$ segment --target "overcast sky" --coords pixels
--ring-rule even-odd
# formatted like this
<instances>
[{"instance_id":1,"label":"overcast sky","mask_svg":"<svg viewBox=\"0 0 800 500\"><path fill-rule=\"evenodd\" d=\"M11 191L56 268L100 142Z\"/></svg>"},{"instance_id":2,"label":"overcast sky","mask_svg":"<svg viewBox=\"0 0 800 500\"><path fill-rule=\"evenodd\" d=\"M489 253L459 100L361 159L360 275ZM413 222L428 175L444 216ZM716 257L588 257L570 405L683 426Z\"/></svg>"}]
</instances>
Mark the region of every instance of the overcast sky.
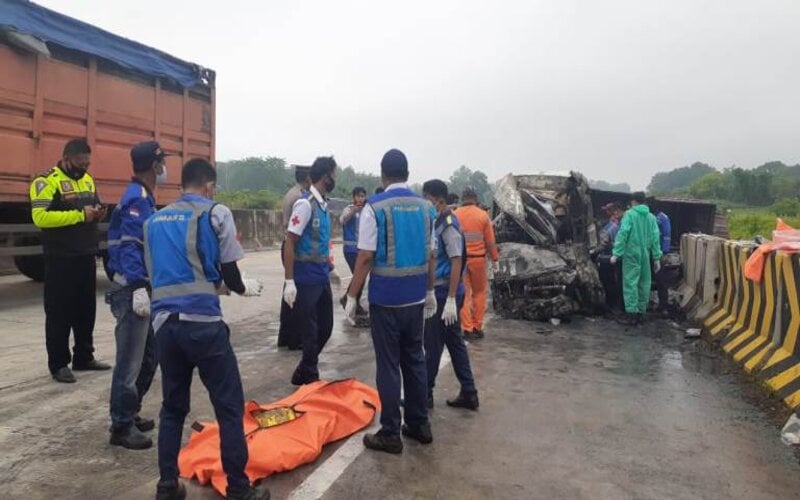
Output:
<instances>
[{"instance_id":1,"label":"overcast sky","mask_svg":"<svg viewBox=\"0 0 800 500\"><path fill-rule=\"evenodd\" d=\"M717 166L755 166L769 160L800 162L800 0L527 0L513 1L437 0L400 2L332 0L243 1L161 0L38 0L43 5L217 71L217 159L273 155L304 164L321 154L334 154L340 164L375 173L385 149L399 146L408 155L414 181L447 176L462 163L485 172L492 181L507 173L576 169L591 178L627 182L643 188L653 173L703 160Z\"/></svg>"}]
</instances>

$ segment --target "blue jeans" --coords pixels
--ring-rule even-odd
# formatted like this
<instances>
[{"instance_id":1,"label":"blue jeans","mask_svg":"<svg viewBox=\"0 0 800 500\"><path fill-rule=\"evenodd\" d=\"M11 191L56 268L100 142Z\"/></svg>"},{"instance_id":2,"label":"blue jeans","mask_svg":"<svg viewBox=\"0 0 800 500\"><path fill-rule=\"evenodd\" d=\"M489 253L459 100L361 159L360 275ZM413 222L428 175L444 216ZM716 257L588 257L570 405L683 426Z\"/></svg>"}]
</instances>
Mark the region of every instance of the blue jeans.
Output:
<instances>
[{"instance_id":1,"label":"blue jeans","mask_svg":"<svg viewBox=\"0 0 800 500\"><path fill-rule=\"evenodd\" d=\"M243 430L244 401L243 390L236 357L229 340L229 329L223 321L209 323L181 321L174 314L156 333L158 355L161 367L163 399L159 425L158 450L160 476L165 482L178 479L178 455L180 450L184 420L190 409L190 390L194 368L197 367L201 381L207 389L220 428L221 456L223 468L227 475L229 488L240 490L249 487L250 483L244 471L248 460L248 451Z\"/></svg>"},{"instance_id":2,"label":"blue jeans","mask_svg":"<svg viewBox=\"0 0 800 500\"><path fill-rule=\"evenodd\" d=\"M376 381L382 407L380 420L383 432L387 434L399 435L401 428L400 396L401 390L401 371L405 397L404 414L405 422L413 428L428 424L427 407L427 386L426 363L423 347L423 338L424 304L403 307L387 307L370 305L371 331L376 357Z\"/></svg>"},{"instance_id":3,"label":"blue jeans","mask_svg":"<svg viewBox=\"0 0 800 500\"><path fill-rule=\"evenodd\" d=\"M111 311L117 322L115 329L116 351L116 360L113 372L110 399L110 411L113 430L124 430L133 425L135 417L140 410L143 398L149 389L157 367L154 336L150 317L141 318L132 311L132 289L114 284L106 297L106 302L110 304Z\"/></svg>"},{"instance_id":4,"label":"blue jeans","mask_svg":"<svg viewBox=\"0 0 800 500\"><path fill-rule=\"evenodd\" d=\"M319 378L318 365L318 358L331 335L333 326L333 314L332 293L329 282L323 285L297 285L297 297L294 306L294 320L293 324L301 334L302 338L303 352L302 357L295 371L296 375L305 380Z\"/></svg>"},{"instance_id":5,"label":"blue jeans","mask_svg":"<svg viewBox=\"0 0 800 500\"><path fill-rule=\"evenodd\" d=\"M448 349L456 376L461 386L461 391L465 393L477 393L476 389L467 348L461 330L459 321L452 325L448 326L441 319L447 295L437 293L437 310L436 315L425 322L424 342L427 367L428 393L432 395L444 347ZM464 294L456 296L457 311L460 311L464 301Z\"/></svg>"}]
</instances>

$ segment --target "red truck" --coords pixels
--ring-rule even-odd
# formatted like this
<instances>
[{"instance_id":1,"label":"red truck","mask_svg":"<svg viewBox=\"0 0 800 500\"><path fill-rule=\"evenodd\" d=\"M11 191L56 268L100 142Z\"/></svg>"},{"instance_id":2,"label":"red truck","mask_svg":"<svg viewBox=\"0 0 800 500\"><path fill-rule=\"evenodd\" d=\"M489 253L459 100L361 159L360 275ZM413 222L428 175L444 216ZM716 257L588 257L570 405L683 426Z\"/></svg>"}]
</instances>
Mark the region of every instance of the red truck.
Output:
<instances>
[{"instance_id":1,"label":"red truck","mask_svg":"<svg viewBox=\"0 0 800 500\"><path fill-rule=\"evenodd\" d=\"M171 156L166 159L170 175L168 184L159 187L157 194L159 205L173 201L179 193L179 174L182 163L191 156L214 160L215 101L214 72L24 0L2 0L0 13L0 257L12 257L20 272L34 280L43 280L43 260L38 228L32 224L28 189L33 178L55 165L67 140L86 136L93 150L90 172L96 181L99 195L104 204L112 204L118 200L131 176L130 147L141 141L156 139Z\"/></svg>"}]
</instances>

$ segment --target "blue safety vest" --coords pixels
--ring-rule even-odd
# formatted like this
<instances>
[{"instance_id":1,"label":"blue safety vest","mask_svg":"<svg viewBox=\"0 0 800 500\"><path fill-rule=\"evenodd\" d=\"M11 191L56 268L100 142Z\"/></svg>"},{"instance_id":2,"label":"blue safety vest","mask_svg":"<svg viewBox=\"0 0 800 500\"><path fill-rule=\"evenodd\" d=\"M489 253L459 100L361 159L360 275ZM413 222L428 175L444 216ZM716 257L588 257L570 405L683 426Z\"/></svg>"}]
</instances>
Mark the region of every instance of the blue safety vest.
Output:
<instances>
[{"instance_id":1,"label":"blue safety vest","mask_svg":"<svg viewBox=\"0 0 800 500\"><path fill-rule=\"evenodd\" d=\"M671 222L668 216L663 212L659 211L656 218L660 234L660 244L662 252L665 254L671 252Z\"/></svg>"},{"instance_id":2,"label":"blue safety vest","mask_svg":"<svg viewBox=\"0 0 800 500\"><path fill-rule=\"evenodd\" d=\"M443 239L443 235L447 228L452 227L462 235L462 263L461 268L458 272L463 276L465 269L466 244L457 217L449 210L439 215L435 222L435 230L437 238L437 255L435 275L435 290L437 297L446 297L449 292L450 279L452 272L452 264ZM456 294L462 296L465 292L463 281L459 281Z\"/></svg>"},{"instance_id":3,"label":"blue safety vest","mask_svg":"<svg viewBox=\"0 0 800 500\"><path fill-rule=\"evenodd\" d=\"M331 223L328 211L322 207L311 192L305 192L301 198L309 200L312 210L312 215L295 247L294 279L296 284L307 285L317 285L329 283L330 266L329 261L329 247L331 232Z\"/></svg>"},{"instance_id":4,"label":"blue safety vest","mask_svg":"<svg viewBox=\"0 0 800 500\"><path fill-rule=\"evenodd\" d=\"M218 238L211 223L210 212L215 202L197 195L186 194L174 203L160 210L148 219L144 227L145 256L152 287L152 311L154 315L162 311L177 313L221 316L221 308L216 289L221 280L220 267L220 252Z\"/></svg>"},{"instance_id":5,"label":"blue safety vest","mask_svg":"<svg viewBox=\"0 0 800 500\"><path fill-rule=\"evenodd\" d=\"M111 272L115 282L135 288L147 285L147 274L145 263L143 241L143 230L144 222L156 211L155 200L151 192L139 181L134 179L127 187L120 201L114 209L111 216L108 232L108 268Z\"/></svg>"},{"instance_id":6,"label":"blue safety vest","mask_svg":"<svg viewBox=\"0 0 800 500\"><path fill-rule=\"evenodd\" d=\"M343 227L343 251L347 254L353 254L358 252L357 244L358 240L358 236L360 212L356 212ZM350 207L354 207L354 205L350 205Z\"/></svg>"},{"instance_id":7,"label":"blue safety vest","mask_svg":"<svg viewBox=\"0 0 800 500\"><path fill-rule=\"evenodd\" d=\"M433 208L431 204L407 188L398 188L370 197L368 201L375 214L377 229L377 246L369 286L369 301L373 304L383 306L396 306L417 303L422 301L426 298L428 261L430 253L431 226L433 219Z\"/></svg>"}]
</instances>

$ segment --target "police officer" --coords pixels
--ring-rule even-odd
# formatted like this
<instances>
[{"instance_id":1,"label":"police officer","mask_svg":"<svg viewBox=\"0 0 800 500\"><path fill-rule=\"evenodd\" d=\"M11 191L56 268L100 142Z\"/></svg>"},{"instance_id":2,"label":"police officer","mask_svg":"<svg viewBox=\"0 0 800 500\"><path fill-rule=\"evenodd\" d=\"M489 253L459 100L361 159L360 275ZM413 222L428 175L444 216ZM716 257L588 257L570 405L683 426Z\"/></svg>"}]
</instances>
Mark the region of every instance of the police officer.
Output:
<instances>
[{"instance_id":1,"label":"police officer","mask_svg":"<svg viewBox=\"0 0 800 500\"><path fill-rule=\"evenodd\" d=\"M154 194L155 186L166 181L165 153L156 141L147 141L134 146L130 151L134 175L112 214L108 233L109 269L112 274L112 283L106 299L117 322L115 330L116 350L116 361L112 378L110 402L110 412L112 422L110 444L132 449L144 449L152 447L152 440L142 433L151 430L156 426L154 420L141 418L138 414L144 396L149 389L157 366L154 335L150 318L149 282L144 257L143 234L144 223L156 210Z\"/></svg>"},{"instance_id":2,"label":"police officer","mask_svg":"<svg viewBox=\"0 0 800 500\"><path fill-rule=\"evenodd\" d=\"M442 180L434 179L423 183L423 194L434 206L438 213L435 221L436 247L435 291L437 304L436 314L425 322L424 339L427 364L428 396L427 403L428 409L434 406L433 392L444 345L448 350L456 376L461 386L460 394L454 399L445 401L448 406L478 410L479 402L467 349L460 326L458 312L463 306L465 291L462 279L465 268L464 257L466 253L466 246L459 222L448 206L448 187Z\"/></svg>"},{"instance_id":3,"label":"police officer","mask_svg":"<svg viewBox=\"0 0 800 500\"><path fill-rule=\"evenodd\" d=\"M310 188L309 167L300 165L294 165L296 183L285 195L283 199L282 210L282 224L285 228L289 222L295 202ZM299 350L302 346L302 341L301 336L298 331L293 322L292 307L291 309L281 296L280 322L277 347L288 347L289 350Z\"/></svg>"},{"instance_id":4,"label":"police officer","mask_svg":"<svg viewBox=\"0 0 800 500\"><path fill-rule=\"evenodd\" d=\"M190 407L190 389L195 366L208 392L220 427L222 464L227 476L227 498L242 499L268 498L270 493L253 490L245 473L248 454L243 428L244 397L237 361L229 340L230 332L223 320L218 292L231 291L243 296L259 296L263 285L256 280L241 278L236 262L245 255L236 237L237 233L232 214L227 207L213 202L217 174L208 160L192 159L184 165L181 176L183 194L179 200L159 211L148 219L144 227L145 257L152 288L152 312L159 362L161 366L163 403L160 416L158 449L160 476L156 498L166 500L186 498L185 488L178 480L178 458L184 421Z\"/></svg>"},{"instance_id":5,"label":"police officer","mask_svg":"<svg viewBox=\"0 0 800 500\"><path fill-rule=\"evenodd\" d=\"M100 203L92 177L87 173L91 159L91 148L85 139L72 139L65 145L62 158L57 165L34 179L30 188L33 223L42 230L45 266L44 303L46 318L46 342L49 369L56 382L73 383L77 380L68 366L72 360L72 370L107 370L111 367L94 359L93 333L96 311L96 256L98 252L97 223L105 217L106 212ZM74 332L74 356L70 356L69 343L70 329Z\"/></svg>"},{"instance_id":6,"label":"police officer","mask_svg":"<svg viewBox=\"0 0 800 500\"><path fill-rule=\"evenodd\" d=\"M359 186L352 189L352 203L343 210L340 220L343 230L343 254L352 274L355 268L355 264L358 252L357 244L358 234L358 226L360 218L360 213L364 206L367 197L365 188ZM362 315L366 315L360 304L361 294L362 290L358 290L356 296L358 301L357 310L357 314ZM346 292L340 301L343 307L346 305Z\"/></svg>"},{"instance_id":7,"label":"police officer","mask_svg":"<svg viewBox=\"0 0 800 500\"><path fill-rule=\"evenodd\" d=\"M330 248L331 222L325 196L335 188L336 161L331 157L318 157L310 168L311 187L295 204L288 224L283 253L285 276L283 297L288 306L293 309L293 324L302 334L303 355L291 379L293 385L302 385L319 380L318 357L331 335L333 324L332 292L330 286Z\"/></svg>"},{"instance_id":8,"label":"police officer","mask_svg":"<svg viewBox=\"0 0 800 500\"><path fill-rule=\"evenodd\" d=\"M366 448L393 453L402 453L403 445L400 434L425 444L431 443L433 439L427 413L427 379L425 355L423 349L423 320L436 312L436 301L433 288L434 263L432 250L435 243L432 237L433 208L428 202L408 188L407 181L409 175L407 159L401 151L393 149L385 154L381 162L381 174L385 192L370 197L361 215L356 268L346 304L346 315L352 319L355 315L357 302L355 294L363 285L367 276L371 271L368 296L370 304L371 331L376 357L377 386L382 404L380 431L363 437ZM400 398L401 370L405 397L404 418L406 425L401 426Z\"/></svg>"}]
</instances>

